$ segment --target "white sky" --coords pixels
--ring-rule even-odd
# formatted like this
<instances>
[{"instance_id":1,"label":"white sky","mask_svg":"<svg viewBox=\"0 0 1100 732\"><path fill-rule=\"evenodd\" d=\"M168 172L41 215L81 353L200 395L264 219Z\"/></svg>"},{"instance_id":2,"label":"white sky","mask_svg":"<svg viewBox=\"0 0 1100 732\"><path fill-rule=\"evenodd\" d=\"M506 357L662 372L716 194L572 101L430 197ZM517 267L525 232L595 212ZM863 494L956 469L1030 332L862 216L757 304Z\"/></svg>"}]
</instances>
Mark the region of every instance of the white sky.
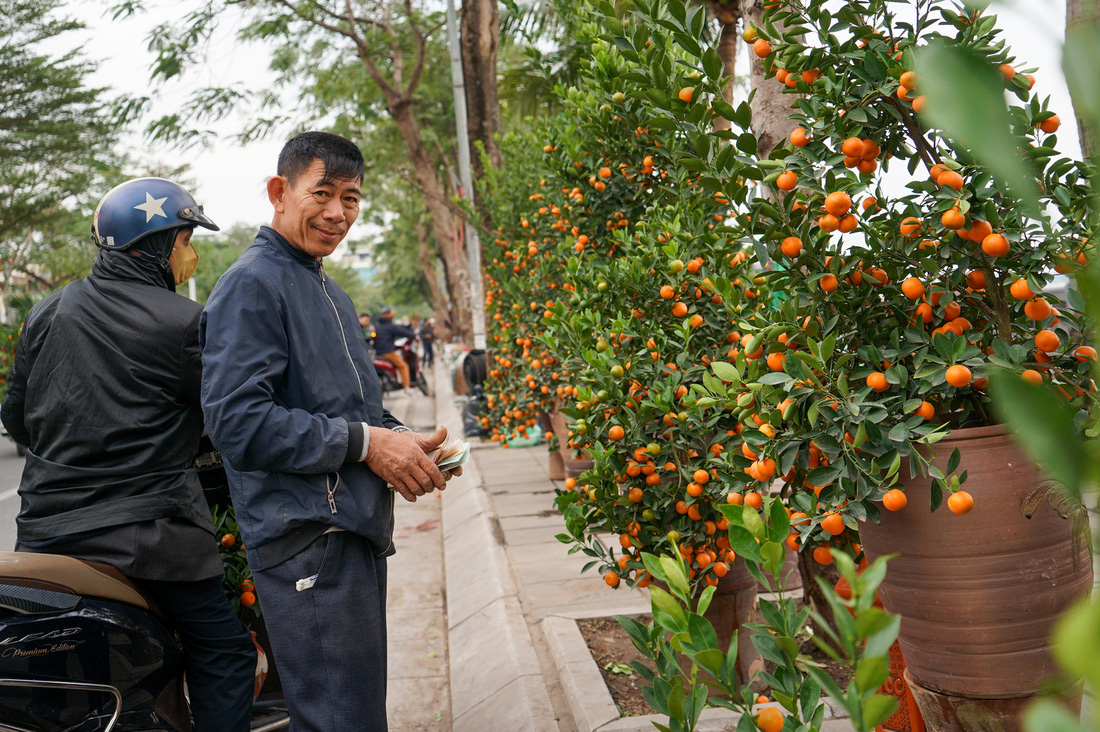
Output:
<instances>
[{"instance_id":1,"label":"white sky","mask_svg":"<svg viewBox=\"0 0 1100 732\"><path fill-rule=\"evenodd\" d=\"M256 225L269 221L271 212L264 188L265 179L273 173L282 135L243 147L231 140L220 140L205 150L182 152L168 148L157 149L134 133L125 142L134 157L171 163L189 162L196 185L193 192L215 222L225 228L237 223ZM150 93L149 70L155 55L146 49L148 32L160 22L177 19L197 4L190 1L147 0L149 12L116 22L107 14L108 0L69 1L65 11L87 23L89 29L82 39L87 56L100 61L100 69L93 82L132 94ZM1080 156L1073 113L1061 68L1060 46L1064 25L1064 3L1060 0L1010 0L992 7L1018 60L1017 67L1037 67L1037 93L1051 96L1051 108L1060 114L1062 125L1058 140L1064 153ZM204 86L244 82L252 88L270 86L275 76L267 69L267 52L261 45L241 45L234 39L242 18L230 15L223 20L209 51L210 64L185 76L183 83L174 82L161 89L151 114L157 116L172 112L191 90ZM220 129L227 135L242 127L243 119L229 119ZM364 235L360 229L352 237Z\"/></svg>"},{"instance_id":2,"label":"white sky","mask_svg":"<svg viewBox=\"0 0 1100 732\"><path fill-rule=\"evenodd\" d=\"M210 48L209 63L184 75L183 80L151 87L150 70L156 54L146 49L149 31L162 22L175 20L198 3L148 0L149 12L116 21L110 17L108 0L68 1L64 11L88 25L82 39L86 56L100 62L92 83L136 95L158 95L151 109L151 118L174 112L193 89L242 82L255 89L270 86L276 76L268 70L268 51L258 44L244 45L234 39L243 19L236 10L226 15ZM224 229L237 223L256 225L270 222L271 209L266 196L265 181L273 173L283 140L281 135L243 146L229 139L220 140L208 148L183 151L152 143L136 132L126 137L125 148L136 159L173 165L191 163L190 177L195 181L194 194L209 216ZM244 120L238 116L217 126L218 132L227 136L242 128Z\"/></svg>"}]
</instances>

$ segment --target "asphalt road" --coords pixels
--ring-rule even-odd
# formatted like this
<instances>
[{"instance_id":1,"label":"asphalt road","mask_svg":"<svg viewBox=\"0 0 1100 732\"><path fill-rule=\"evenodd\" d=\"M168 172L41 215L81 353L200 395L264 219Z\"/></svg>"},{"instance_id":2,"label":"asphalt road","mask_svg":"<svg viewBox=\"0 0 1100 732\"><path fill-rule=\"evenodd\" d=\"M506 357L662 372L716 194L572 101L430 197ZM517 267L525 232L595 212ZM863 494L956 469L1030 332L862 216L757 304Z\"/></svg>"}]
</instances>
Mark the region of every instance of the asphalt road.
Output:
<instances>
[{"instance_id":1,"label":"asphalt road","mask_svg":"<svg viewBox=\"0 0 1100 732\"><path fill-rule=\"evenodd\" d=\"M15 518L18 512L20 504L16 491L22 474L24 459L17 455L15 444L8 439L0 437L0 551L10 551L14 548L16 536Z\"/></svg>"}]
</instances>

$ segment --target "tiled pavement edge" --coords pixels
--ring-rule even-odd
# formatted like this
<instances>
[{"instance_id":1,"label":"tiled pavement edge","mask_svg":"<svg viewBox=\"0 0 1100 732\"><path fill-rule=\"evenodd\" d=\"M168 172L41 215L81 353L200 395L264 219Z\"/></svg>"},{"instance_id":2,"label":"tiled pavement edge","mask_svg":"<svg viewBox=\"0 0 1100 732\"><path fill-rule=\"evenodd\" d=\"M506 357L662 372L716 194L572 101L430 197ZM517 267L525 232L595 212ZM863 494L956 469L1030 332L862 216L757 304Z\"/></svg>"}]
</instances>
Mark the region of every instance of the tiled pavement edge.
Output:
<instances>
[{"instance_id":1,"label":"tiled pavement edge","mask_svg":"<svg viewBox=\"0 0 1100 732\"><path fill-rule=\"evenodd\" d=\"M482 482L477 460L471 460L464 470L464 475L451 481L442 500L442 517L449 645L452 728L456 732L509 732L553 730L559 729L505 553ZM443 361L435 372L436 423L447 426L449 434L461 434L461 418L454 402L449 371Z\"/></svg>"},{"instance_id":2,"label":"tiled pavement edge","mask_svg":"<svg viewBox=\"0 0 1100 732\"><path fill-rule=\"evenodd\" d=\"M439 494L432 494L411 504L399 498L395 506L394 542L397 552L388 561L387 615L388 619L388 682L387 709L390 732L444 732L451 729L451 704L449 688L446 614L444 588L443 545ZM412 429L423 432L433 431L435 423L434 399L419 396L412 398L386 398L386 407L400 420Z\"/></svg>"}]
</instances>

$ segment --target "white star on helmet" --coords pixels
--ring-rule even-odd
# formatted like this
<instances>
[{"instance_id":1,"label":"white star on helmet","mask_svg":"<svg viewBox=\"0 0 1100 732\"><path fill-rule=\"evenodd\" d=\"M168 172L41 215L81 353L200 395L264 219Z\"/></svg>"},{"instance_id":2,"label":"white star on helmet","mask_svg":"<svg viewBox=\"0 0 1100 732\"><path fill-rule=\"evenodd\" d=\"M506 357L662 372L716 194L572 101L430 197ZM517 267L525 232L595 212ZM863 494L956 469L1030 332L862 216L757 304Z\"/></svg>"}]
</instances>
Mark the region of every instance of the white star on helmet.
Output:
<instances>
[{"instance_id":1,"label":"white star on helmet","mask_svg":"<svg viewBox=\"0 0 1100 732\"><path fill-rule=\"evenodd\" d=\"M168 218L164 212L162 206L168 197L155 199L146 191L146 201L142 204L138 204L132 208L143 211L146 215L146 223L150 222L154 216L159 216Z\"/></svg>"}]
</instances>

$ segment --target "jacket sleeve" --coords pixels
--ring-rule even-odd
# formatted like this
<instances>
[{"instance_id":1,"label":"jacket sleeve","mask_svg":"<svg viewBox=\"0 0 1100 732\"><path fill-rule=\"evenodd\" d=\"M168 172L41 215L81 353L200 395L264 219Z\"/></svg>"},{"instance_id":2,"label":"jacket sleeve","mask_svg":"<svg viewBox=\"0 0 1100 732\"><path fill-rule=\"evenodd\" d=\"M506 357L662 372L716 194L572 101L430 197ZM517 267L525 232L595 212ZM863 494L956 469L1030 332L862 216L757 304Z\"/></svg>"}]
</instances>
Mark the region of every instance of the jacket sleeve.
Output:
<instances>
[{"instance_id":1,"label":"jacket sleeve","mask_svg":"<svg viewBox=\"0 0 1100 732\"><path fill-rule=\"evenodd\" d=\"M198 405L200 401L200 392L202 372L201 351L199 344L199 330L201 311L196 313L186 330L182 342L180 354L181 386L183 397L186 403Z\"/></svg>"},{"instance_id":2,"label":"jacket sleeve","mask_svg":"<svg viewBox=\"0 0 1100 732\"><path fill-rule=\"evenodd\" d=\"M8 373L7 390L0 408L0 419L14 441L18 444L26 447L31 445L32 439L25 422L26 397L28 380L59 301L60 293L37 304L28 316L19 338L13 363Z\"/></svg>"},{"instance_id":3,"label":"jacket sleeve","mask_svg":"<svg viewBox=\"0 0 1100 732\"><path fill-rule=\"evenodd\" d=\"M288 364L289 345L285 326L286 306L277 286L264 281L248 267L227 271L213 293L199 323L203 373L201 395L206 427L213 443L235 470L299 473L323 473L338 470L347 460L349 444L348 421L277 404L274 393Z\"/></svg>"},{"instance_id":4,"label":"jacket sleeve","mask_svg":"<svg viewBox=\"0 0 1100 732\"><path fill-rule=\"evenodd\" d=\"M404 337L410 339L418 338L416 332L409 328L394 324L395 336Z\"/></svg>"},{"instance_id":5,"label":"jacket sleeve","mask_svg":"<svg viewBox=\"0 0 1100 732\"><path fill-rule=\"evenodd\" d=\"M28 339L25 334L18 341L13 365L9 371L6 394L0 408L0 418L9 434L18 445L29 446L31 440L24 421L28 365Z\"/></svg>"}]
</instances>

